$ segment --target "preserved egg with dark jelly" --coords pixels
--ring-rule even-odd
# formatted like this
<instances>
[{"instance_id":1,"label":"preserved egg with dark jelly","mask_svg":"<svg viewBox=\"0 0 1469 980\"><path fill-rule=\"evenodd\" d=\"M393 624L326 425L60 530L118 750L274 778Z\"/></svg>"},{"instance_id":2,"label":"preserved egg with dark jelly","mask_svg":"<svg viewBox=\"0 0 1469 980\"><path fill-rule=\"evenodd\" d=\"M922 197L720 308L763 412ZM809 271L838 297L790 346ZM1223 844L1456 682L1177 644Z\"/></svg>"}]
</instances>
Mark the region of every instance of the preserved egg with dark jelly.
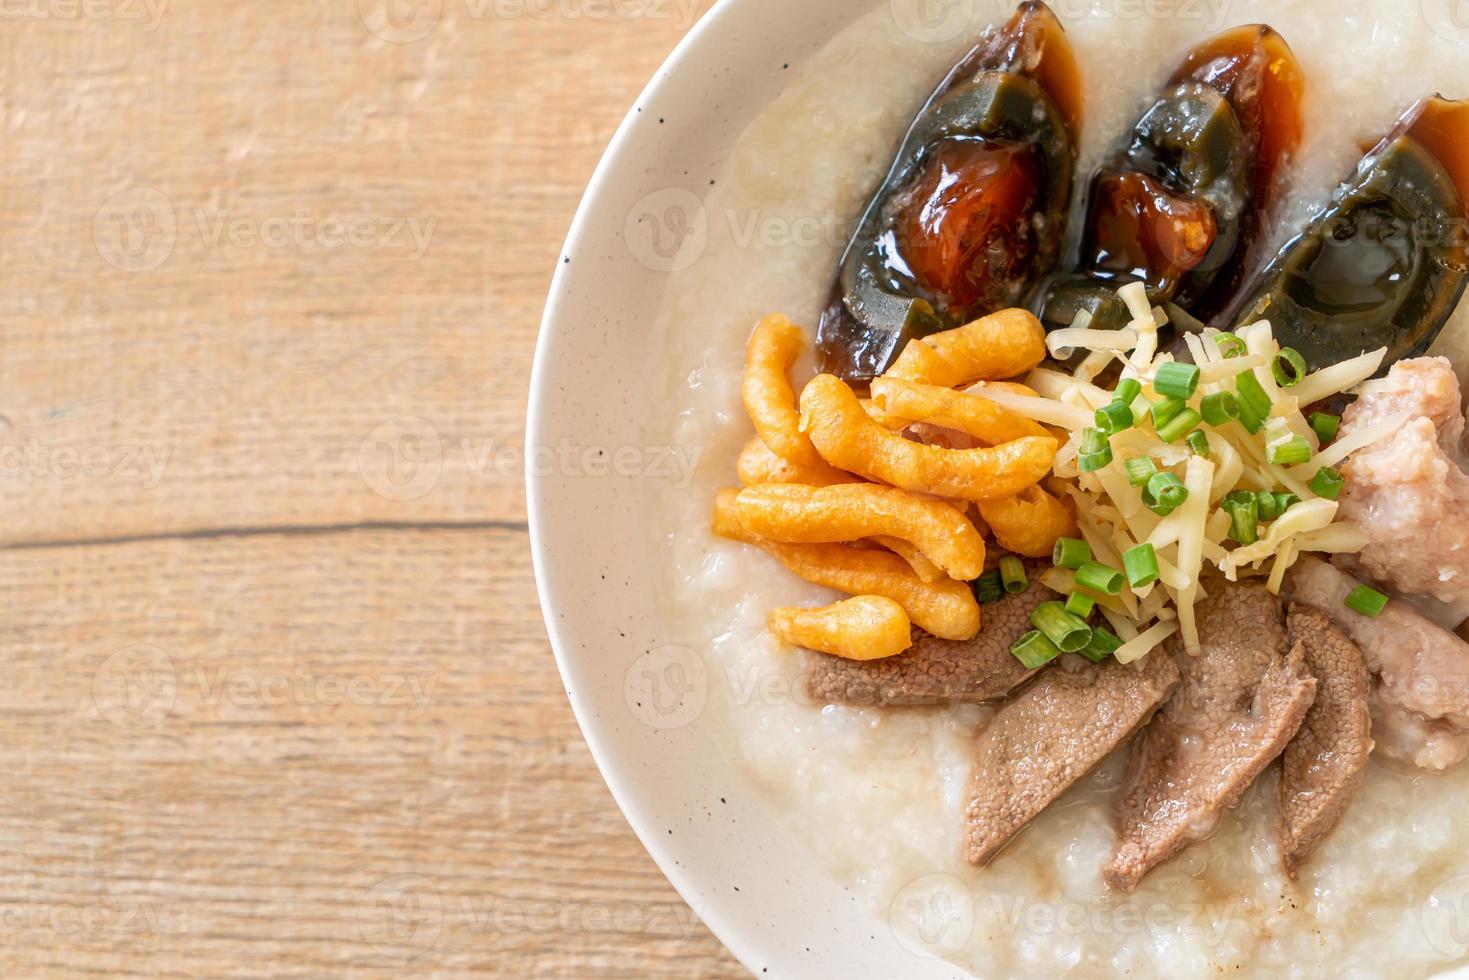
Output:
<instances>
[{"instance_id":1,"label":"preserved egg with dark jelly","mask_svg":"<svg viewBox=\"0 0 1469 980\"><path fill-rule=\"evenodd\" d=\"M1004 26L992 28L944 80L919 113L845 251L833 297L818 328L818 349L823 370L848 380L866 380L883 373L911 339L960 325L987 313L1020 304L1058 261L1070 199L1081 110L1080 83L1074 56L1060 23L1044 2L1030 0Z\"/></svg>"}]
</instances>

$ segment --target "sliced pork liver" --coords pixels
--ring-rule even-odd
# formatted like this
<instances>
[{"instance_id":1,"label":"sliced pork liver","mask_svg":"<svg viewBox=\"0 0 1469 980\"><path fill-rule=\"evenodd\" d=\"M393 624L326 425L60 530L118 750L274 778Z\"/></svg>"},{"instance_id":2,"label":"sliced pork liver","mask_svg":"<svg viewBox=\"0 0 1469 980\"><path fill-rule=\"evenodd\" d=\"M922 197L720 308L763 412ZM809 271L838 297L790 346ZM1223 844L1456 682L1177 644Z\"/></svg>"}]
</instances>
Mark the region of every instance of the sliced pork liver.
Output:
<instances>
[{"instance_id":1,"label":"sliced pork liver","mask_svg":"<svg viewBox=\"0 0 1469 980\"><path fill-rule=\"evenodd\" d=\"M1282 858L1288 874L1294 878L1302 862L1337 823L1364 779L1368 756L1372 749L1370 703L1372 681L1361 651L1324 611L1296 603L1289 611L1287 629L1289 643L1303 651L1305 663L1317 680L1316 696L1297 735L1283 752L1280 791Z\"/></svg>"},{"instance_id":2,"label":"sliced pork liver","mask_svg":"<svg viewBox=\"0 0 1469 980\"><path fill-rule=\"evenodd\" d=\"M1372 706L1375 737L1380 753L1425 769L1442 770L1458 765L1469 753L1469 644L1415 612L1405 602L1391 601L1378 618L1365 617L1345 607L1345 599L1359 582L1331 564L1312 557L1302 557L1286 578L1286 592L1296 601L1309 604L1327 612L1358 645L1377 683Z\"/></svg>"},{"instance_id":3,"label":"sliced pork liver","mask_svg":"<svg viewBox=\"0 0 1469 980\"><path fill-rule=\"evenodd\" d=\"M1047 672L993 718L978 736L971 796L966 811L966 858L975 865L985 864L1025 825L1133 735L1147 721L1178 684L1178 670L1167 656L1158 651L1140 663L1124 665L1110 659L1101 665L1080 664L1071 659Z\"/></svg>"},{"instance_id":4,"label":"sliced pork liver","mask_svg":"<svg viewBox=\"0 0 1469 980\"><path fill-rule=\"evenodd\" d=\"M1288 651L1280 603L1261 585L1213 581L1207 586L1213 595L1196 608L1202 648L1197 657L1186 654L1175 638L1168 645L1183 676L1178 690L1136 741L1118 799L1119 845L1103 876L1111 887L1131 892L1146 873L1188 845L1212 832L1222 814L1284 749L1300 727L1314 697L1316 685L1298 648Z\"/></svg>"},{"instance_id":5,"label":"sliced pork liver","mask_svg":"<svg viewBox=\"0 0 1469 980\"><path fill-rule=\"evenodd\" d=\"M816 654L805 675L806 695L820 703L860 706L913 706L954 702L980 703L1004 697L1033 675L1009 651L1016 640L1031 628L1028 621L1031 612L1043 602L1056 598L1056 594L1037 581L1043 565L1027 566L1031 585L1025 592L982 607L983 630L974 640L961 642L943 640L921 633L911 648L899 656L878 661L860 662Z\"/></svg>"}]
</instances>

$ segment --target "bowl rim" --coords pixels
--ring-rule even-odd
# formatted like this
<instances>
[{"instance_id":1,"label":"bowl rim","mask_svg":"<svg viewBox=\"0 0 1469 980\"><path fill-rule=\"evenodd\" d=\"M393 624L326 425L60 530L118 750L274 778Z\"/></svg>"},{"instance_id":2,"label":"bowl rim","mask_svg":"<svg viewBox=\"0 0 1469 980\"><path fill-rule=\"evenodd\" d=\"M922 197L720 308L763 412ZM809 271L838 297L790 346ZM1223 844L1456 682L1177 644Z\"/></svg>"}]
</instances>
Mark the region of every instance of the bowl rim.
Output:
<instances>
[{"instance_id":1,"label":"bowl rim","mask_svg":"<svg viewBox=\"0 0 1469 980\"><path fill-rule=\"evenodd\" d=\"M748 971L755 973L757 939L733 919L708 913L714 906L700 900L704 896L691 871L676 863L666 851L661 836L653 832L654 819L618 777L612 751L591 719L596 715L581 685L572 683L566 651L570 645L544 599L550 590L548 559L542 546L543 513L537 487L546 476L527 466L525 487L532 566L543 621L577 724L601 776L626 821L660 871L710 931ZM598 162L580 199L556 263L538 331L532 365L526 415L525 446L539 446L546 423L544 414L551 367L550 338L556 331L562 308L567 301L566 281L573 271L562 257L577 254L589 233L592 213L602 192L631 149L640 105L648 104L700 47L723 27L736 5L732 0L718 0L677 43L635 98Z\"/></svg>"}]
</instances>

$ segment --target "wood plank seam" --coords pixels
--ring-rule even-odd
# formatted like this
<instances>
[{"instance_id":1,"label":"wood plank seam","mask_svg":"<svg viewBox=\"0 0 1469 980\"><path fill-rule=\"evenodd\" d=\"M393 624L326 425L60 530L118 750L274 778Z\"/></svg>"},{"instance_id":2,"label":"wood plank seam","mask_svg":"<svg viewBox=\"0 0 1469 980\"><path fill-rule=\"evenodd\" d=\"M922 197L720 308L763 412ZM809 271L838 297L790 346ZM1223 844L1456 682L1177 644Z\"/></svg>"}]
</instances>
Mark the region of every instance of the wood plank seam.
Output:
<instances>
[{"instance_id":1,"label":"wood plank seam","mask_svg":"<svg viewBox=\"0 0 1469 980\"><path fill-rule=\"evenodd\" d=\"M170 531L103 537L16 542L0 546L0 551L29 551L60 548L75 548L169 541L201 541L271 536L317 536L358 532L395 531L498 531L529 534L527 521L370 521L334 524L286 525L255 527L220 527L183 531Z\"/></svg>"}]
</instances>

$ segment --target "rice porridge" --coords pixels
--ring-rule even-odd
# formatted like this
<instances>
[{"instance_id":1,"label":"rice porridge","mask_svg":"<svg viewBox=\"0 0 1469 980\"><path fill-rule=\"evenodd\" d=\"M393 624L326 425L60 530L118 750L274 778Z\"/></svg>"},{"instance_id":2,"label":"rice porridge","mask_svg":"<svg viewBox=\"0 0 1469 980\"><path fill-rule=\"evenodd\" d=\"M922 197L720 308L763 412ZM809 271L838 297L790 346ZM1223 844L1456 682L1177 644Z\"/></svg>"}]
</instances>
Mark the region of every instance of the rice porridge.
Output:
<instances>
[{"instance_id":1,"label":"rice porridge","mask_svg":"<svg viewBox=\"0 0 1469 980\"><path fill-rule=\"evenodd\" d=\"M938 42L904 30L887 3L851 25L804 65L792 66L786 90L749 126L705 200L709 240L695 262L670 275L657 318L668 370L667 414L647 421L650 439L700 451L692 485L655 502L653 520L668 543L667 618L706 659L712 687L708 712L725 744L768 794L771 811L918 956L942 957L983 976L1119 975L1428 976L1450 968L1469 954L1469 833L1458 826L1469 791L1469 770L1430 775L1372 761L1365 783L1339 825L1293 882L1283 874L1274 831L1277 772L1266 772L1212 836L1151 873L1132 896L1109 892L1099 873L1117 842L1110 799L1123 774L1122 752L1037 817L988 867L978 871L963 860L961 840L976 730L995 709L978 706L889 710L815 705L799 693L803 657L766 633L766 613L777 606L824 605L836 596L799 580L755 548L716 539L708 530L710 502L720 488L736 485L734 461L751 430L739 400L744 347L755 320L775 310L814 330L847 238L923 99L986 24L1008 18L1012 6L978 1L970 29ZM1077 173L1089 176L1193 45L1228 26L1267 22L1289 40L1308 78L1305 137L1271 241L1284 243L1409 104L1439 89L1449 98L1469 97L1469 30L1448 30L1448 1L1363 0L1346 6L1324 0L1178 2L1169 4L1055 3L1078 55L1087 102ZM1464 377L1469 369L1469 311L1461 309L1438 343Z\"/></svg>"}]
</instances>

